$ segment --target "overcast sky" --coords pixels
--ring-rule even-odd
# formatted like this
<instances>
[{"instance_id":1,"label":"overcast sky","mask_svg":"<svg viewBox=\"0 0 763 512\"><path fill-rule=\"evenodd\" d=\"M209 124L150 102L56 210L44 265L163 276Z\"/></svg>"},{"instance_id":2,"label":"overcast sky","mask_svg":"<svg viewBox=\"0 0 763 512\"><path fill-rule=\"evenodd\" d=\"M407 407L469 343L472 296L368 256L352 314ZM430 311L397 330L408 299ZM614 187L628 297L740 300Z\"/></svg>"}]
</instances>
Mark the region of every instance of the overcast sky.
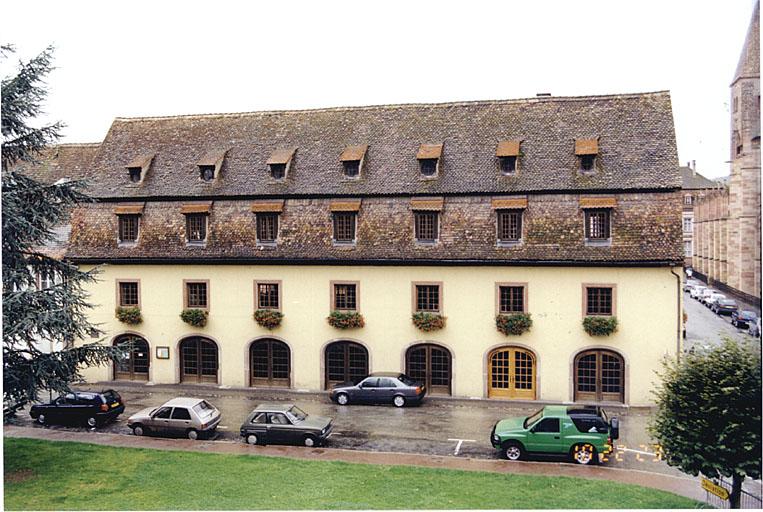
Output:
<instances>
[{"instance_id":1,"label":"overcast sky","mask_svg":"<svg viewBox=\"0 0 763 512\"><path fill-rule=\"evenodd\" d=\"M522 98L546 91L556 96L603 94L671 90L680 162L696 160L698 171L712 178L729 172L729 87L738 62L755 0L508 1L492 2L471 0L455 3L439 1L319 2L170 1L86 2L28 0L3 3L2 42L16 45L18 54L0 65L4 77L19 58L28 59L49 44L56 45L55 70L49 77L48 117L67 123L63 142L97 142L103 139L114 117L150 116L399 103Z\"/></svg>"}]
</instances>

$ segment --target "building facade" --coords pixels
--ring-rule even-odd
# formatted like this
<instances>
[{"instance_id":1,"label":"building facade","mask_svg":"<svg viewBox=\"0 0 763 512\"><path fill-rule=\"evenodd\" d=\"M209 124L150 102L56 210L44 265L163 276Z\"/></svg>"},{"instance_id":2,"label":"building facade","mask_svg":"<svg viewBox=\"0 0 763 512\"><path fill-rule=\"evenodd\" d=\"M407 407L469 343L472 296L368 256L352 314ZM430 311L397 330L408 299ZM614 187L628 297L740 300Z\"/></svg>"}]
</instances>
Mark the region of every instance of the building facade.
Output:
<instances>
[{"instance_id":1,"label":"building facade","mask_svg":"<svg viewBox=\"0 0 763 512\"><path fill-rule=\"evenodd\" d=\"M761 168L760 151L760 98L759 3L757 3L731 87L731 172L727 189L710 194L698 202L695 214L695 238L702 239L701 250L695 252L693 267L712 285L735 294L756 305L761 305L761 200L760 177Z\"/></svg>"},{"instance_id":2,"label":"building facade","mask_svg":"<svg viewBox=\"0 0 763 512\"><path fill-rule=\"evenodd\" d=\"M718 188L718 184L713 181L706 178L696 171L696 164L690 162L684 167L680 167L683 193L683 202L682 221L683 231L684 265L690 268L693 264L693 258L695 241L693 236L694 214L694 208L699 199L704 196L705 192L714 188Z\"/></svg>"},{"instance_id":3,"label":"building facade","mask_svg":"<svg viewBox=\"0 0 763 512\"><path fill-rule=\"evenodd\" d=\"M73 211L67 258L86 269L100 265L99 282L91 287L92 319L109 334L108 343L134 342L134 354L114 368L88 368L87 377L94 381L117 379L317 390L375 371L403 371L425 381L432 393L463 397L647 405L662 357L674 357L681 348L681 187L669 93L659 92L627 95L388 106L116 120L84 173L98 202ZM583 323L589 317L607 327L616 318L617 330L608 336L588 334ZM124 311L138 309L141 322L132 324Z\"/></svg>"}]
</instances>

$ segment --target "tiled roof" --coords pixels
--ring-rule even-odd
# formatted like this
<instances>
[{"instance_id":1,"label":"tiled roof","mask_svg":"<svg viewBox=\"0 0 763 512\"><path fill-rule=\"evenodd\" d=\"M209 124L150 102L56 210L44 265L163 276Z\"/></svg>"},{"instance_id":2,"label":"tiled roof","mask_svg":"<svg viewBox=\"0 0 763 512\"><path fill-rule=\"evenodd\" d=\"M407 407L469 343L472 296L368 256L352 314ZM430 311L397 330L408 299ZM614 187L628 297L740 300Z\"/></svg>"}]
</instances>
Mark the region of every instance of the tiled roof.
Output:
<instances>
[{"instance_id":1,"label":"tiled roof","mask_svg":"<svg viewBox=\"0 0 763 512\"><path fill-rule=\"evenodd\" d=\"M696 172L690 167L681 166L680 170L682 182L683 183L682 188L687 190L714 188L718 186L718 184Z\"/></svg>"},{"instance_id":2,"label":"tiled roof","mask_svg":"<svg viewBox=\"0 0 763 512\"><path fill-rule=\"evenodd\" d=\"M61 179L75 180L83 177L90 166L95 155L101 144L95 143L87 144L62 144L49 147L36 157L36 163L19 162L15 167L27 175L41 182L51 184Z\"/></svg>"},{"instance_id":3,"label":"tiled roof","mask_svg":"<svg viewBox=\"0 0 763 512\"><path fill-rule=\"evenodd\" d=\"M760 15L759 10L759 2L756 2L745 41L734 77L733 82L741 78L760 77L760 34L759 19Z\"/></svg>"},{"instance_id":4,"label":"tiled roof","mask_svg":"<svg viewBox=\"0 0 763 512\"><path fill-rule=\"evenodd\" d=\"M681 187L670 97L668 91L625 95L545 98L436 104L419 104L127 119L116 118L88 171L91 195L102 198L217 196L277 196L341 195L345 196L494 193L599 190L676 189ZM520 171L507 177L497 169L496 148L500 141L521 141ZM443 144L438 178L422 180L416 156L422 145ZM575 152L575 139L598 139L598 172L582 175ZM340 156L349 146L368 145L361 179L345 179ZM197 164L209 150L228 149L217 180L205 183L200 179ZM286 148L295 149L286 180L276 181L270 177L267 161ZM126 166L140 155L156 154L143 183L130 183Z\"/></svg>"}]
</instances>

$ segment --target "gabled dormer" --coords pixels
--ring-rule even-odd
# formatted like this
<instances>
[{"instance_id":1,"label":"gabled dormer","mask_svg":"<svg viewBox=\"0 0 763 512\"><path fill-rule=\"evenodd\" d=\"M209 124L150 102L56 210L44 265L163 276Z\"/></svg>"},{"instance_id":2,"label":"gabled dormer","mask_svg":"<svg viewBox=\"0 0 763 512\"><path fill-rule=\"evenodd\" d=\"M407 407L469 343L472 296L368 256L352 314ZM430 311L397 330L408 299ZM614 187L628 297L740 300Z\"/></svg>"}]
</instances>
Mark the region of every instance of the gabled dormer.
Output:
<instances>
[{"instance_id":1,"label":"gabled dormer","mask_svg":"<svg viewBox=\"0 0 763 512\"><path fill-rule=\"evenodd\" d=\"M154 153L145 153L136 157L126 165L130 182L136 184L140 184L144 181L155 155Z\"/></svg>"},{"instance_id":2,"label":"gabled dormer","mask_svg":"<svg viewBox=\"0 0 763 512\"><path fill-rule=\"evenodd\" d=\"M592 139L575 139L575 154L578 160L579 168L580 172L588 173L595 172L599 166L598 157L599 151L598 138Z\"/></svg>"},{"instance_id":3,"label":"gabled dormer","mask_svg":"<svg viewBox=\"0 0 763 512\"><path fill-rule=\"evenodd\" d=\"M365 155L368 147L367 143L360 145L354 145L346 147L340 156L340 161L343 166L343 173L346 178L352 178L357 179L361 177L365 159Z\"/></svg>"},{"instance_id":4,"label":"gabled dormer","mask_svg":"<svg viewBox=\"0 0 763 512\"><path fill-rule=\"evenodd\" d=\"M296 148L283 148L274 150L267 162L271 177L276 180L282 180L286 179L290 170Z\"/></svg>"},{"instance_id":5,"label":"gabled dormer","mask_svg":"<svg viewBox=\"0 0 763 512\"><path fill-rule=\"evenodd\" d=\"M418 161L420 169L420 174L422 179L435 179L439 177L440 167L440 161L442 156L443 144L421 144L416 157Z\"/></svg>"},{"instance_id":6,"label":"gabled dormer","mask_svg":"<svg viewBox=\"0 0 763 512\"><path fill-rule=\"evenodd\" d=\"M226 149L209 150L197 163L199 170L199 179L205 182L213 182L218 178L225 156L228 150Z\"/></svg>"}]
</instances>

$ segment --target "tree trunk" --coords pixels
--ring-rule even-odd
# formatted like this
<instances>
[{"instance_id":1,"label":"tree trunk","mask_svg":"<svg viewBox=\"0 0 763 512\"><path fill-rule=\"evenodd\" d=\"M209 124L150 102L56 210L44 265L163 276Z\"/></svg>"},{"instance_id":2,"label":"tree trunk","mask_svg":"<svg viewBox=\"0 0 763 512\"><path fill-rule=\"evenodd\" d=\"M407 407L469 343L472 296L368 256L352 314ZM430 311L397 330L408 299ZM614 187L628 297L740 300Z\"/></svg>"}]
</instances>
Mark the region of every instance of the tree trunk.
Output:
<instances>
[{"instance_id":1,"label":"tree trunk","mask_svg":"<svg viewBox=\"0 0 763 512\"><path fill-rule=\"evenodd\" d=\"M732 478L732 489L729 498L730 504L730 508L735 509L741 508L741 499L742 483L745 477L744 475L740 475L735 473Z\"/></svg>"}]
</instances>

